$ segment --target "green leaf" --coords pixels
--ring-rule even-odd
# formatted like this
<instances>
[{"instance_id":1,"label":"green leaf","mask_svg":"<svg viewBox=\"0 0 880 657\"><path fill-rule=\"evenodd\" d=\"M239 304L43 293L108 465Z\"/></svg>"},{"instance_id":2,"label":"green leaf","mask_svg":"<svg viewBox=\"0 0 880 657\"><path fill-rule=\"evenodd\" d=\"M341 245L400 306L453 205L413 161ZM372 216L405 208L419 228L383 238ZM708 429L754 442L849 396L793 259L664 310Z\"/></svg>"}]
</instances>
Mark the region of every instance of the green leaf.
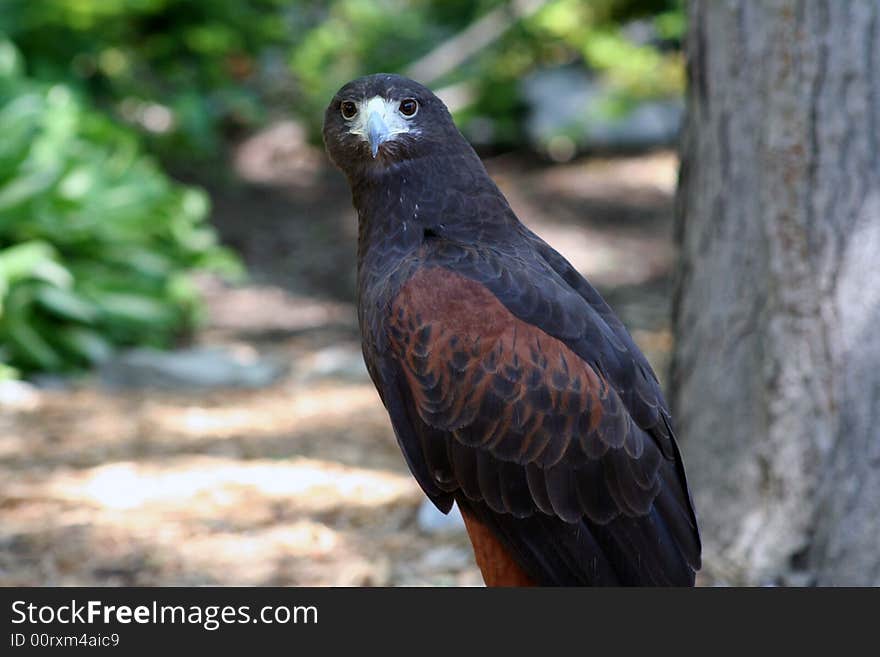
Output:
<instances>
[{"instance_id":1,"label":"green leaf","mask_svg":"<svg viewBox=\"0 0 880 657\"><path fill-rule=\"evenodd\" d=\"M106 320L110 322L119 322L161 328L173 324L175 320L175 315L168 305L155 298L134 294L115 292L103 292L92 296L92 299Z\"/></svg>"},{"instance_id":2,"label":"green leaf","mask_svg":"<svg viewBox=\"0 0 880 657\"><path fill-rule=\"evenodd\" d=\"M89 324L94 322L100 314L94 304L84 299L76 293L70 290L48 285L43 285L38 288L34 298L45 310L61 319Z\"/></svg>"},{"instance_id":3,"label":"green leaf","mask_svg":"<svg viewBox=\"0 0 880 657\"><path fill-rule=\"evenodd\" d=\"M39 279L60 287L69 287L73 280L70 272L57 262L57 251L49 244L42 241L32 241L8 247L0 251L0 284L10 285L25 278Z\"/></svg>"},{"instance_id":4,"label":"green leaf","mask_svg":"<svg viewBox=\"0 0 880 657\"><path fill-rule=\"evenodd\" d=\"M77 359L91 365L99 364L105 361L113 354L114 350L112 343L97 331L83 327L73 326L61 328L56 334L56 339L61 347Z\"/></svg>"},{"instance_id":5,"label":"green leaf","mask_svg":"<svg viewBox=\"0 0 880 657\"><path fill-rule=\"evenodd\" d=\"M47 192L57 180L59 172L56 168L48 168L34 171L15 178L0 188L0 214L6 212L39 195ZM0 215L0 229L6 221Z\"/></svg>"},{"instance_id":6,"label":"green leaf","mask_svg":"<svg viewBox=\"0 0 880 657\"><path fill-rule=\"evenodd\" d=\"M5 339L16 356L16 360L32 367L50 371L56 371L63 368L64 360L40 333L37 328L37 324L32 321L33 291L29 286L19 285L10 291L7 299L6 308L3 319Z\"/></svg>"},{"instance_id":7,"label":"green leaf","mask_svg":"<svg viewBox=\"0 0 880 657\"><path fill-rule=\"evenodd\" d=\"M21 75L24 67L21 56L17 48L8 40L4 39L0 39L0 78L14 78Z\"/></svg>"}]
</instances>

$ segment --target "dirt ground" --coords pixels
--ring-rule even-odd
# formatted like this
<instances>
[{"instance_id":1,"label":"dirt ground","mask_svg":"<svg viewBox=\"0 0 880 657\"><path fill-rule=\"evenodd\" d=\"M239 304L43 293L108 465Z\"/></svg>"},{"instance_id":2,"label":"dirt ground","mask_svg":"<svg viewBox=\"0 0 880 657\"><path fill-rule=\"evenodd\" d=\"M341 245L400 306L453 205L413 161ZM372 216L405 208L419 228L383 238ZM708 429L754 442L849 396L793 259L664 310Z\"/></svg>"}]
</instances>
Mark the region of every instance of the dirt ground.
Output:
<instances>
[{"instance_id":1,"label":"dirt ground","mask_svg":"<svg viewBox=\"0 0 880 657\"><path fill-rule=\"evenodd\" d=\"M306 147L296 126L280 123L245 143L237 152L229 180L211 183L215 222L225 242L241 252L251 274L248 283L234 288L205 280L209 319L193 339L197 344L226 345L283 363L288 373L276 384L266 389L195 392L108 389L94 376L61 386L45 386L0 410L0 585L481 585L468 543L461 530L431 535L420 530L416 517L423 497L404 466L384 411L360 361L353 297L356 225L343 179L328 168L321 153ZM671 344L668 322L670 267L673 259L671 213L677 163L671 153L614 159L586 159L563 165L541 163L526 155L497 157L486 163L521 218L568 257L607 296L663 377Z\"/></svg>"}]
</instances>

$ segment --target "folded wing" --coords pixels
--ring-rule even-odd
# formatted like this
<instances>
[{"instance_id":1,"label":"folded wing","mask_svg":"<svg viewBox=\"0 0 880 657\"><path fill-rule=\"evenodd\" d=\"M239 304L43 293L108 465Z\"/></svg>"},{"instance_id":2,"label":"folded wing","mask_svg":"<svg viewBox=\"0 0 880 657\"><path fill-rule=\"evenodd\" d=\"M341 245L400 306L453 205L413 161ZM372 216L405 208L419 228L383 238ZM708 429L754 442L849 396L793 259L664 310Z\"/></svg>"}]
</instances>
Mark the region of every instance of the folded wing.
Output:
<instances>
[{"instance_id":1,"label":"folded wing","mask_svg":"<svg viewBox=\"0 0 880 657\"><path fill-rule=\"evenodd\" d=\"M427 493L443 508L455 497L500 537L536 580L546 583L689 583L699 563L699 544L686 491L677 477L680 465L671 435L657 439L640 424L602 368L591 364L562 340L517 316L483 283L443 267L426 266L416 271L393 300L387 329L388 350L383 369L393 391L386 401L399 439L412 469Z\"/></svg>"}]
</instances>

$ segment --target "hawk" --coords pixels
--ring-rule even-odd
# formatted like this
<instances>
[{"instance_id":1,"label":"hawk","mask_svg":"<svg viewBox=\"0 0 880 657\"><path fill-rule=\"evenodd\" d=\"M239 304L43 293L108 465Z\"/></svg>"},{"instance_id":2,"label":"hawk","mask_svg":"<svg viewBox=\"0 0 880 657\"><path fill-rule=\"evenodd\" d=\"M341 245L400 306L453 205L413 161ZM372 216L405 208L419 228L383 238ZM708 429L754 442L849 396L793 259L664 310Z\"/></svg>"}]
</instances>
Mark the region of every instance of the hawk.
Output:
<instances>
[{"instance_id":1,"label":"hawk","mask_svg":"<svg viewBox=\"0 0 880 657\"><path fill-rule=\"evenodd\" d=\"M401 76L377 73L343 85L326 109L323 134L328 155L348 179L358 219L358 311L365 364L387 411L406 463L426 495L444 513L457 503L463 516L486 585L692 585L701 560L701 546L695 513L669 412L653 370L611 308L567 260L521 223L442 103L427 87Z\"/></svg>"}]
</instances>

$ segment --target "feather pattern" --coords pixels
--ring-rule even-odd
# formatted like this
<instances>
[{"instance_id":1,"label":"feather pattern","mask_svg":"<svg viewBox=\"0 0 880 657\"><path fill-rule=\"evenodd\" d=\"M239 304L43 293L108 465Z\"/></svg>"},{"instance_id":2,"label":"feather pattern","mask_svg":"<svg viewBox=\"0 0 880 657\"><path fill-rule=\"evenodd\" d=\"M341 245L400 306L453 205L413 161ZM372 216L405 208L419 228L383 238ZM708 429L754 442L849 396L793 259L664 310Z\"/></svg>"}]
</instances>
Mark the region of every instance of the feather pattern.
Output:
<instances>
[{"instance_id":1,"label":"feather pattern","mask_svg":"<svg viewBox=\"0 0 880 657\"><path fill-rule=\"evenodd\" d=\"M444 512L456 501L478 529L471 536L491 536L535 583L552 585L693 584L701 553L697 523L668 409L653 371L618 318L587 281L563 257L521 224L469 145L459 133L442 103L427 88L398 76L382 74L357 80L343 87L328 107L323 134L329 155L348 177L359 219L358 311L367 368L387 409L405 460L426 494ZM410 134L401 135L371 157L369 147L352 136L338 110L343 98L367 99L378 95L387 99L414 98L420 105ZM474 545L478 555L497 554L497 545Z\"/></svg>"},{"instance_id":2,"label":"feather pattern","mask_svg":"<svg viewBox=\"0 0 880 657\"><path fill-rule=\"evenodd\" d=\"M486 286L436 263L432 256L436 241L416 254L418 264L389 305L387 364L406 391L417 422L411 426L429 465L452 476L432 475L433 483L450 482L449 493L501 536L514 553L521 553L525 569L539 567L535 550L553 550L559 558L551 562L568 574L544 572L546 563L534 576L543 583L591 582L593 557L613 572L616 583L655 584L690 583L699 564L699 547L689 498L677 479L675 458L667 459L659 442L634 420L617 389L564 342L514 315ZM587 572L572 580L569 576L586 557ZM528 545L517 526L531 527ZM548 522L526 523L535 516L549 516ZM586 540L592 544L591 553L580 552ZM576 526L573 538L564 525Z\"/></svg>"}]
</instances>

